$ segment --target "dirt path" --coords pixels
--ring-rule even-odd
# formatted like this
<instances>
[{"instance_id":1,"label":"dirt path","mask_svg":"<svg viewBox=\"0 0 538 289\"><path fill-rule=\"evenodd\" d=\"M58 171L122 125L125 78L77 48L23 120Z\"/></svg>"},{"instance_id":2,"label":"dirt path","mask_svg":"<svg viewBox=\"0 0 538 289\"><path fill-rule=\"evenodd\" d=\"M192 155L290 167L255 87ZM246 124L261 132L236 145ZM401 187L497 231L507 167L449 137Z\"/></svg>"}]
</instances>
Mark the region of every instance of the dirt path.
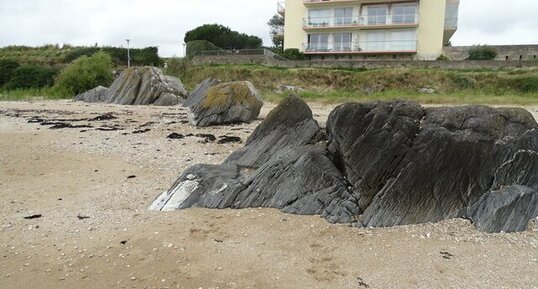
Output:
<instances>
[{"instance_id":1,"label":"dirt path","mask_svg":"<svg viewBox=\"0 0 538 289\"><path fill-rule=\"evenodd\" d=\"M0 288L318 288L538 288L538 225L526 232L510 234L488 234L478 231L466 220L451 220L440 223L377 229L361 229L329 224L319 217L287 215L272 209L220 210L193 209L173 212L150 212L145 209L160 192L167 189L183 169L195 163L219 163L242 143L216 143L222 136L238 136L244 142L259 120L250 124L196 130L185 123L185 110L180 108L128 107L109 105L89 105L64 101L48 102L0 102ZM320 104L311 104L318 120L325 120L331 108ZM84 127L49 129L54 125L40 125L44 120ZM87 120L110 113L117 118L106 120ZM207 142L201 134L213 134L217 141ZM172 132L185 136L179 139L167 139ZM274 105L267 105L262 112L263 118ZM530 111L537 117L538 107L528 107Z\"/></svg>"}]
</instances>

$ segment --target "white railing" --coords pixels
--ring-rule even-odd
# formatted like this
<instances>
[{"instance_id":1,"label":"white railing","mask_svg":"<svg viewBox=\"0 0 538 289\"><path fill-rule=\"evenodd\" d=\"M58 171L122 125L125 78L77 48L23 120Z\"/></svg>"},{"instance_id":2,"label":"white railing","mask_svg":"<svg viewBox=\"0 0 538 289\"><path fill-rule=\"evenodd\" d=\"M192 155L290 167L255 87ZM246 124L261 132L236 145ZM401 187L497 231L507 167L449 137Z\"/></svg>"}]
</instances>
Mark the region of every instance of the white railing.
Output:
<instances>
[{"instance_id":1,"label":"white railing","mask_svg":"<svg viewBox=\"0 0 538 289\"><path fill-rule=\"evenodd\" d=\"M331 17L303 18L303 28L314 28L337 27L371 26L396 25L418 25L418 14L386 14L388 15L365 16L343 17Z\"/></svg>"},{"instance_id":2,"label":"white railing","mask_svg":"<svg viewBox=\"0 0 538 289\"><path fill-rule=\"evenodd\" d=\"M417 48L417 40L394 40L392 41L369 41L347 42L330 42L308 43L303 43L303 49L305 53L349 53L366 52L364 53L373 52L415 52Z\"/></svg>"}]
</instances>

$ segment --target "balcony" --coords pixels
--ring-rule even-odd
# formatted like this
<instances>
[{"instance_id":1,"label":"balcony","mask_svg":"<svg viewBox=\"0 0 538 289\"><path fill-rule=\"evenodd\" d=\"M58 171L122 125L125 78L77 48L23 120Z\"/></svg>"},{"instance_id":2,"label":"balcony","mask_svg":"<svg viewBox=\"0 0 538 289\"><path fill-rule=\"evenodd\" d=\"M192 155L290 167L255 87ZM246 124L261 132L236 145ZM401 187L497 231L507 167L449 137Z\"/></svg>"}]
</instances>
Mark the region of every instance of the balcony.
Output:
<instances>
[{"instance_id":1,"label":"balcony","mask_svg":"<svg viewBox=\"0 0 538 289\"><path fill-rule=\"evenodd\" d=\"M285 2L281 2L277 3L277 13L284 17L285 15Z\"/></svg>"},{"instance_id":2,"label":"balcony","mask_svg":"<svg viewBox=\"0 0 538 289\"><path fill-rule=\"evenodd\" d=\"M417 47L417 40L395 40L393 41L370 41L348 42L333 42L311 43L303 43L303 49L305 54L356 54L389 53L416 53Z\"/></svg>"},{"instance_id":3,"label":"balcony","mask_svg":"<svg viewBox=\"0 0 538 289\"><path fill-rule=\"evenodd\" d=\"M310 18L303 18L303 29L306 30L323 29L346 28L361 28L365 29L384 28L399 28L416 27L418 24L418 14L389 14L387 15L366 16L346 17L332 17Z\"/></svg>"},{"instance_id":4,"label":"balcony","mask_svg":"<svg viewBox=\"0 0 538 289\"><path fill-rule=\"evenodd\" d=\"M303 4L308 7L318 7L327 4L338 4L347 5L351 4L368 3L377 3L398 2L403 2L400 0L303 0ZM419 2L417 1L407 1L410 2Z\"/></svg>"}]
</instances>

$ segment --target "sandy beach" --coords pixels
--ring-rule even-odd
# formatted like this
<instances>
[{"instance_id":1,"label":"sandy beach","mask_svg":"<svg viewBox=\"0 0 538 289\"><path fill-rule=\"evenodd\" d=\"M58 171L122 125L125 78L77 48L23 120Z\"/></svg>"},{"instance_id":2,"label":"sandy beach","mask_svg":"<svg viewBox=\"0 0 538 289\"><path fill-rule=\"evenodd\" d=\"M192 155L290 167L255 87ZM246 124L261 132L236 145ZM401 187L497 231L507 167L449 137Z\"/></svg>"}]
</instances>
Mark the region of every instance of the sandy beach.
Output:
<instances>
[{"instance_id":1,"label":"sandy beach","mask_svg":"<svg viewBox=\"0 0 538 289\"><path fill-rule=\"evenodd\" d=\"M216 164L222 162L229 153L241 147L253 130L276 104L265 103L259 119L249 124L196 128L188 124L186 109L178 107L128 106L60 101L0 102L0 288L10 289L25 288L299 288L538 288L538 225L535 221L526 232L490 234L475 230L470 221L458 219L438 223L386 228L359 228L330 224L318 216L301 216L285 214L273 209L214 210L192 209L170 212L155 212L146 210L156 196L168 189L186 167L199 163ZM315 116L322 126L334 105L310 103ZM538 106L525 107L538 119ZM232 136L241 138L241 142L228 142ZM174 132L177 138L167 138ZM214 142L207 134L215 136Z\"/></svg>"}]
</instances>

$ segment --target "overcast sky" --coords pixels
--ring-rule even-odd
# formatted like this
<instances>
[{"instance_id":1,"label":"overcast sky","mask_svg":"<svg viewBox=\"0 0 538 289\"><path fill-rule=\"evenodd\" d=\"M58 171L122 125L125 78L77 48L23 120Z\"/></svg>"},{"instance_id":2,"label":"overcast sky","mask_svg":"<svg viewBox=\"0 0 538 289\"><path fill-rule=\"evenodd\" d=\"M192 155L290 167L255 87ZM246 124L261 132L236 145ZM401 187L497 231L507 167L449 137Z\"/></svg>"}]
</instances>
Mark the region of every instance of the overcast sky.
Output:
<instances>
[{"instance_id":1,"label":"overcast sky","mask_svg":"<svg viewBox=\"0 0 538 289\"><path fill-rule=\"evenodd\" d=\"M134 47L158 46L161 56L179 56L183 54L182 42L185 32L200 25L208 23L219 23L241 32L261 37L266 45L270 45L269 32L266 22L276 11L277 0L235 0L231 1L219 0L0 0L0 47L11 45L28 45L33 46L47 44L66 43L74 45L109 45L116 46L125 45L125 39L130 38ZM538 44L538 0L461 0L459 18L459 29L452 39L453 45L491 44Z\"/></svg>"}]
</instances>

